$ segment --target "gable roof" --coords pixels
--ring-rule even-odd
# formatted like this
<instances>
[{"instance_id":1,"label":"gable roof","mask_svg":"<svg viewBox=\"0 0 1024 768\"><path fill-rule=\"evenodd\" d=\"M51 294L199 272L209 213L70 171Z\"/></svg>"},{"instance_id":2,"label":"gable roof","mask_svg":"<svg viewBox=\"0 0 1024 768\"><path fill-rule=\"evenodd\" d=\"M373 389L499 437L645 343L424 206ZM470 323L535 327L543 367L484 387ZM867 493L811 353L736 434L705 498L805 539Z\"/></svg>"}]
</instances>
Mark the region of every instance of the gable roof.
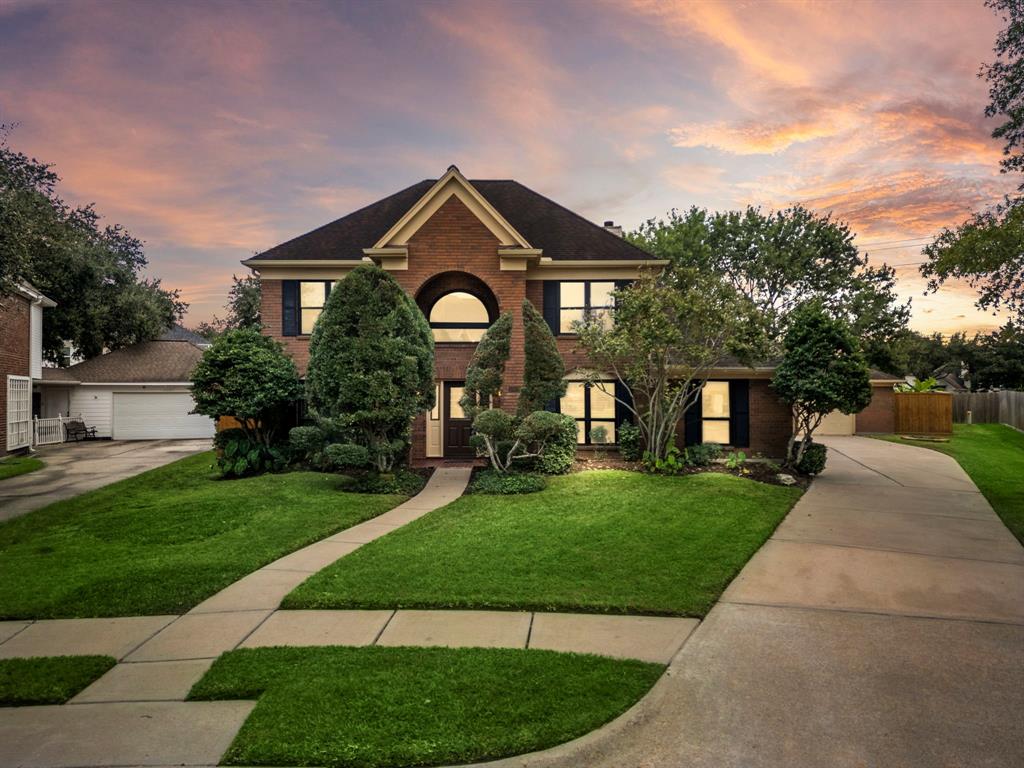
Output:
<instances>
[{"instance_id":1,"label":"gable roof","mask_svg":"<svg viewBox=\"0 0 1024 768\"><path fill-rule=\"evenodd\" d=\"M177 324L173 324L170 328L161 335L157 340L162 341L186 341L202 348L208 347L212 344L209 340L197 333Z\"/></svg>"},{"instance_id":2,"label":"gable roof","mask_svg":"<svg viewBox=\"0 0 1024 768\"><path fill-rule=\"evenodd\" d=\"M655 257L625 240L514 180L470 180L470 184L491 207L535 248L542 249L544 257L554 260L649 260ZM435 179L427 179L307 233L255 255L254 261L329 260L362 261L363 249L373 247L439 182Z\"/></svg>"},{"instance_id":3,"label":"gable roof","mask_svg":"<svg viewBox=\"0 0 1024 768\"><path fill-rule=\"evenodd\" d=\"M43 368L43 381L62 381L86 383L188 383L192 371L202 356L202 350L187 341L154 340L137 344L90 359L64 369Z\"/></svg>"}]
</instances>

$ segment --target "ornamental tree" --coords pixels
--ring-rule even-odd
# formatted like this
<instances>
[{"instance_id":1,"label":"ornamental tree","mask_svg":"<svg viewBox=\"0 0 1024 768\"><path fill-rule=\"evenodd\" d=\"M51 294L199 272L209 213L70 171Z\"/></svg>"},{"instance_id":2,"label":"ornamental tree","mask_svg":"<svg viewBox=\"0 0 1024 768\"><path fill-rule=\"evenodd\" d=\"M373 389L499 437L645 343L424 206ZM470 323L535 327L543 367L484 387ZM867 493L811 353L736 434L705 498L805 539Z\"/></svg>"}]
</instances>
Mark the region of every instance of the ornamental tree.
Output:
<instances>
[{"instance_id":1,"label":"ornamental tree","mask_svg":"<svg viewBox=\"0 0 1024 768\"><path fill-rule=\"evenodd\" d=\"M505 367L510 355L510 349L512 325L512 314L505 312L487 330L479 342L467 369L463 394L459 404L470 419L492 406L501 389Z\"/></svg>"},{"instance_id":2,"label":"ornamental tree","mask_svg":"<svg viewBox=\"0 0 1024 768\"><path fill-rule=\"evenodd\" d=\"M794 409L795 429L787 444L787 463L791 466L798 466L808 446L812 443L814 431L829 412L838 410L845 414L858 413L870 403L872 394L868 367L862 355L858 341L846 323L829 315L818 300L811 300L793 310L790 324L784 339L784 358L773 373L772 388ZM804 436L795 450L797 434Z\"/></svg>"},{"instance_id":3,"label":"ornamental tree","mask_svg":"<svg viewBox=\"0 0 1024 768\"><path fill-rule=\"evenodd\" d=\"M404 455L410 445L410 426L414 416L434 406L434 343L428 322L413 300L406 294L391 275L379 267L367 264L354 269L333 288L312 333L306 389L309 406L315 418L327 420L351 443L365 448L372 466L383 473L391 470L396 459Z\"/></svg>"},{"instance_id":4,"label":"ornamental tree","mask_svg":"<svg viewBox=\"0 0 1024 768\"><path fill-rule=\"evenodd\" d=\"M576 325L581 350L586 353L596 370L582 372L593 385L615 398L633 417L652 460L664 459L672 443L678 423L696 400L711 371L731 355L748 365L764 348L763 321L753 304L715 274L692 268L677 269L669 282L660 282L648 276L615 291L614 323L609 326L598 316ZM620 386L614 390L601 381L611 373ZM629 394L620 398L619 390Z\"/></svg>"},{"instance_id":5,"label":"ornamental tree","mask_svg":"<svg viewBox=\"0 0 1024 768\"><path fill-rule=\"evenodd\" d=\"M222 416L233 416L239 423L239 427L251 443L269 448L273 442L282 411L300 398L302 388L295 365L279 343L254 329L248 328L229 331L219 337L204 352L191 377L193 397L196 403L196 412L216 419Z\"/></svg>"},{"instance_id":6,"label":"ornamental tree","mask_svg":"<svg viewBox=\"0 0 1024 768\"><path fill-rule=\"evenodd\" d=\"M521 418L535 411L543 410L548 402L564 396L566 389L564 362L557 348L555 339L547 322L528 299L522 301L522 315L524 331L524 346L525 358L523 382L519 395L517 415Z\"/></svg>"}]
</instances>

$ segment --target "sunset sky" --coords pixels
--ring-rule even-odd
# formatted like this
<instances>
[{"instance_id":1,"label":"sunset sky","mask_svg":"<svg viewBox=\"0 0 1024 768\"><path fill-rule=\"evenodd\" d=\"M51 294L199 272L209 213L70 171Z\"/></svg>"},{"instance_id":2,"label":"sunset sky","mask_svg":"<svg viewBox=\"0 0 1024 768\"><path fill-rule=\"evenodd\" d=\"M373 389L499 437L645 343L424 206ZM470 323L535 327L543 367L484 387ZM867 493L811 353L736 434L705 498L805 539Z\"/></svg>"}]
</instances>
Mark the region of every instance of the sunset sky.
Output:
<instances>
[{"instance_id":1,"label":"sunset sky","mask_svg":"<svg viewBox=\"0 0 1024 768\"><path fill-rule=\"evenodd\" d=\"M925 331L985 330L1000 321L973 308L974 292L962 285L926 298L917 269L921 244L939 230L1000 199L1017 181L998 174L1001 149L983 115L988 90L975 74L990 58L999 20L977 0L959 2L721 3L632 1L271 3L185 2L46 2L0 0L0 122L17 122L10 145L55 165L70 202L94 202L107 221L120 223L146 242L151 273L192 303L187 324L221 314L231 275L246 272L238 261L456 164L469 178L514 178L598 222L611 218L629 229L674 207L730 208L753 204L775 209L799 202L848 220L872 258L899 266L901 293L913 297L913 327Z\"/></svg>"}]
</instances>

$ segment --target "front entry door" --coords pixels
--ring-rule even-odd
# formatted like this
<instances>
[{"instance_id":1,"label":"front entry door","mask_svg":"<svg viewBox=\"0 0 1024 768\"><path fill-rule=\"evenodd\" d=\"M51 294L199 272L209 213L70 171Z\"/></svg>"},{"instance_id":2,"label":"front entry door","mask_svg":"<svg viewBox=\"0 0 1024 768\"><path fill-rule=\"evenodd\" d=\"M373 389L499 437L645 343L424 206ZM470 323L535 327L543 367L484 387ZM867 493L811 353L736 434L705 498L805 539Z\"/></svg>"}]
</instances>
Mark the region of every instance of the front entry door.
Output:
<instances>
[{"instance_id":1,"label":"front entry door","mask_svg":"<svg viewBox=\"0 0 1024 768\"><path fill-rule=\"evenodd\" d=\"M471 428L471 420L467 418L459 402L464 392L464 382L444 382L444 428L443 432L444 442L444 458L473 458L475 453L470 444Z\"/></svg>"}]
</instances>

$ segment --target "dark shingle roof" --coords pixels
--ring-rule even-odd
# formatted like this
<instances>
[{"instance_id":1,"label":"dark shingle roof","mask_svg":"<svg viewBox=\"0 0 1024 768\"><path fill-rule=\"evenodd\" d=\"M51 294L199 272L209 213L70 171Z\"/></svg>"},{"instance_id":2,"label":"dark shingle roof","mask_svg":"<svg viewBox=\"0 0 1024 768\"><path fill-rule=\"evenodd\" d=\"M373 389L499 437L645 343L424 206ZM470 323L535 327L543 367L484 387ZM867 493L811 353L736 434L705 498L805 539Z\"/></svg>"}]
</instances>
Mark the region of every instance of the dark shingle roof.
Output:
<instances>
[{"instance_id":1,"label":"dark shingle roof","mask_svg":"<svg viewBox=\"0 0 1024 768\"><path fill-rule=\"evenodd\" d=\"M205 347L210 346L210 342L204 337L194 332L179 325L173 325L157 339L161 341L185 341L200 347Z\"/></svg>"},{"instance_id":2,"label":"dark shingle roof","mask_svg":"<svg viewBox=\"0 0 1024 768\"><path fill-rule=\"evenodd\" d=\"M543 249L543 255L554 260L639 260L655 258L648 253L538 193L513 180L474 180L470 182L480 193L533 247ZM326 259L362 259L364 248L372 247L433 185L436 180L424 180L394 194L312 231L258 254L256 258L262 260Z\"/></svg>"},{"instance_id":3,"label":"dark shingle roof","mask_svg":"<svg viewBox=\"0 0 1024 768\"><path fill-rule=\"evenodd\" d=\"M199 348L186 341L172 341L156 340L137 344L96 357L63 369L69 380L90 383L188 382L193 369L203 354ZM47 377L45 371L58 369L44 369L44 380L60 380L55 377Z\"/></svg>"}]
</instances>

